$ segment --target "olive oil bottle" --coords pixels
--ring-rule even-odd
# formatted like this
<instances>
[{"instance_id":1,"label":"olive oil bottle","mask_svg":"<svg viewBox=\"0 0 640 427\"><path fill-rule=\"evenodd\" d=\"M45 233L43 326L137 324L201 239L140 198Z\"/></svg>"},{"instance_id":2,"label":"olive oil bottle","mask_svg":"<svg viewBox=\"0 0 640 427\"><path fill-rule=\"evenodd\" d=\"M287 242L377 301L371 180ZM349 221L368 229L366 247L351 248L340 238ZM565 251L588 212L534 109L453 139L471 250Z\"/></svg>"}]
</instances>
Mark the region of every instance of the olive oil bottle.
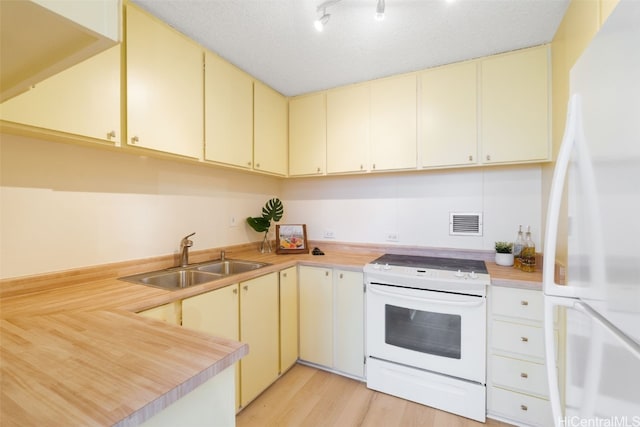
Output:
<instances>
[{"instance_id":1,"label":"olive oil bottle","mask_svg":"<svg viewBox=\"0 0 640 427\"><path fill-rule=\"evenodd\" d=\"M531 272L535 271L536 263L536 256L535 245L531 237L530 226L527 226L527 231L525 235L524 244L520 257L520 270L527 272Z\"/></svg>"},{"instance_id":2,"label":"olive oil bottle","mask_svg":"<svg viewBox=\"0 0 640 427\"><path fill-rule=\"evenodd\" d=\"M524 247L524 240L523 236L522 225L520 225L519 228L516 240L513 245L514 264L514 268L521 268L521 259L520 259L522 251Z\"/></svg>"}]
</instances>

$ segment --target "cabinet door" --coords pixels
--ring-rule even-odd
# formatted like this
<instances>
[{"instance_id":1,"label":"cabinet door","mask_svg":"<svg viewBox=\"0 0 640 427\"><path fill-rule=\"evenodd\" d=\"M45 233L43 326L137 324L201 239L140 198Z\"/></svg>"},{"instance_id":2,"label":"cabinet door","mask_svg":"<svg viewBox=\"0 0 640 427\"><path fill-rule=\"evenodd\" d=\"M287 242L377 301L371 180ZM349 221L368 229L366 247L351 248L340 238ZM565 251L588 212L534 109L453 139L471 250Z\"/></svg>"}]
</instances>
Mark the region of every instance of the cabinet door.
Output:
<instances>
[{"instance_id":1,"label":"cabinet door","mask_svg":"<svg viewBox=\"0 0 640 427\"><path fill-rule=\"evenodd\" d=\"M203 52L198 45L160 21L129 4L126 8L126 32L128 141L131 145L194 158L202 158L203 146Z\"/></svg>"},{"instance_id":2,"label":"cabinet door","mask_svg":"<svg viewBox=\"0 0 640 427\"><path fill-rule=\"evenodd\" d=\"M298 284L297 271L296 267L292 267L278 273L280 274L280 373L284 372L294 365L298 358Z\"/></svg>"},{"instance_id":3,"label":"cabinet door","mask_svg":"<svg viewBox=\"0 0 640 427\"><path fill-rule=\"evenodd\" d=\"M139 312L138 314L142 315L146 317L162 321L173 325L180 326L181 322L181 304L179 300L175 302L169 303Z\"/></svg>"},{"instance_id":4,"label":"cabinet door","mask_svg":"<svg viewBox=\"0 0 640 427\"><path fill-rule=\"evenodd\" d=\"M548 160L550 155L549 102L549 84L548 47L543 46L489 58L481 61L481 70L482 94L481 99L482 133L482 162L487 163L498 163Z\"/></svg>"},{"instance_id":5,"label":"cabinet door","mask_svg":"<svg viewBox=\"0 0 640 427\"><path fill-rule=\"evenodd\" d=\"M277 379L279 368L279 328L278 277L276 272L261 277L240 283L240 340L249 345L249 354L240 361L241 377L241 406L244 407Z\"/></svg>"},{"instance_id":6,"label":"cabinet door","mask_svg":"<svg viewBox=\"0 0 640 427\"><path fill-rule=\"evenodd\" d=\"M368 157L370 118L370 84L363 84L332 90L327 93L327 173L361 172L368 170Z\"/></svg>"},{"instance_id":7,"label":"cabinet door","mask_svg":"<svg viewBox=\"0 0 640 427\"><path fill-rule=\"evenodd\" d=\"M286 98L277 92L259 82L254 82L254 169L261 171L284 176L287 172L288 157L287 152L288 147L287 134L288 107Z\"/></svg>"},{"instance_id":8,"label":"cabinet door","mask_svg":"<svg viewBox=\"0 0 640 427\"><path fill-rule=\"evenodd\" d=\"M7 121L114 143L119 143L121 139L120 113L121 109L120 98L120 46L118 45L45 80L26 92L0 104L0 118Z\"/></svg>"},{"instance_id":9,"label":"cabinet door","mask_svg":"<svg viewBox=\"0 0 640 427\"><path fill-rule=\"evenodd\" d=\"M334 270L335 310L334 347L334 365L335 369L360 378L364 378L364 280L362 272L339 270Z\"/></svg>"},{"instance_id":10,"label":"cabinet door","mask_svg":"<svg viewBox=\"0 0 640 427\"><path fill-rule=\"evenodd\" d=\"M210 52L205 52L205 159L208 160L250 169L252 165L253 129L253 82L251 77L224 60Z\"/></svg>"},{"instance_id":11,"label":"cabinet door","mask_svg":"<svg viewBox=\"0 0 640 427\"><path fill-rule=\"evenodd\" d=\"M240 341L239 312L239 302L238 283L226 287L184 299L182 303L182 326L234 341ZM240 406L240 368L238 362L235 367L236 386L235 391L235 406L237 410Z\"/></svg>"},{"instance_id":12,"label":"cabinet door","mask_svg":"<svg viewBox=\"0 0 640 427\"><path fill-rule=\"evenodd\" d=\"M421 99L420 118L421 124L420 139L422 166L427 167L436 167L475 164L478 156L477 139L478 132L477 125L477 63L470 62L432 69L420 74L421 92Z\"/></svg>"},{"instance_id":13,"label":"cabinet door","mask_svg":"<svg viewBox=\"0 0 640 427\"><path fill-rule=\"evenodd\" d=\"M301 266L299 270L300 350L300 359L328 367L333 367L333 290L332 269Z\"/></svg>"},{"instance_id":14,"label":"cabinet door","mask_svg":"<svg viewBox=\"0 0 640 427\"><path fill-rule=\"evenodd\" d=\"M326 103L324 92L291 99L289 103L289 176L295 176L323 174L326 170Z\"/></svg>"},{"instance_id":15,"label":"cabinet door","mask_svg":"<svg viewBox=\"0 0 640 427\"><path fill-rule=\"evenodd\" d=\"M415 168L417 164L417 91L415 74L375 81L371 85L371 170L394 170Z\"/></svg>"}]
</instances>

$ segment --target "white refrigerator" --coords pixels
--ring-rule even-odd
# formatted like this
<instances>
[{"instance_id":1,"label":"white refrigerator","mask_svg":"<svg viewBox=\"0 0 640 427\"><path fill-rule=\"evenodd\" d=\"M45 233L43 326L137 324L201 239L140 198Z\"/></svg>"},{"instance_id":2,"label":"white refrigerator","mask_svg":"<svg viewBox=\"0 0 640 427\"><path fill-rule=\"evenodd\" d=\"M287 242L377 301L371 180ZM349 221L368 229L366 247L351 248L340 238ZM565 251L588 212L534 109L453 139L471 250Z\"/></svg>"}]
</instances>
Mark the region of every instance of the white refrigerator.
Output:
<instances>
[{"instance_id":1,"label":"white refrigerator","mask_svg":"<svg viewBox=\"0 0 640 427\"><path fill-rule=\"evenodd\" d=\"M564 137L558 156L551 189L547 217L543 274L545 301L545 345L551 404L556 426L640 426L640 0L621 0L570 72L570 100ZM568 224L566 285L560 286L554 282L554 265L561 201L566 192ZM566 335L559 340L554 333L554 314L557 310L566 321Z\"/></svg>"}]
</instances>

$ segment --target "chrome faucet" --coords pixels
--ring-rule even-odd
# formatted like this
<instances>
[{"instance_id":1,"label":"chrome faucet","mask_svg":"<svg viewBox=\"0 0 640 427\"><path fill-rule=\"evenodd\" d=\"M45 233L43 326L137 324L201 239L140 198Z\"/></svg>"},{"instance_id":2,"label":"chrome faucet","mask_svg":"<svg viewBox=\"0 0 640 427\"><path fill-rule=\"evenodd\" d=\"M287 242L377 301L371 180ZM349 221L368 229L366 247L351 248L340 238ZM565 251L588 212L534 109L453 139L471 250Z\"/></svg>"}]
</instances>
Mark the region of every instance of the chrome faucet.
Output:
<instances>
[{"instance_id":1,"label":"chrome faucet","mask_svg":"<svg viewBox=\"0 0 640 427\"><path fill-rule=\"evenodd\" d=\"M181 240L180 245L181 252L180 261L180 267L187 267L188 265L188 248L192 246L193 245L193 241L188 239L197 233L194 232L186 236Z\"/></svg>"}]
</instances>

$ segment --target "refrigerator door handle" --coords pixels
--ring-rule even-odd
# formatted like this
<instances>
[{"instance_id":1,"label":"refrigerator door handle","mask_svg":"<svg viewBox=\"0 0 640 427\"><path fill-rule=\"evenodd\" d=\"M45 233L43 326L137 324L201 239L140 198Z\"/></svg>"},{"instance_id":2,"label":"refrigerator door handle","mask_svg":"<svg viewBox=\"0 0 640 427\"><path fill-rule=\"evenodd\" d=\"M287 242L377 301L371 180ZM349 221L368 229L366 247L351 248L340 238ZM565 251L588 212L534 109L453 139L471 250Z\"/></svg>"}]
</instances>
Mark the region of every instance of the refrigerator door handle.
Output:
<instances>
[{"instance_id":1,"label":"refrigerator door handle","mask_svg":"<svg viewBox=\"0 0 640 427\"><path fill-rule=\"evenodd\" d=\"M551 406L553 417L555 427L559 427L563 416L559 385L558 382L558 370L556 358L556 345L554 329L554 310L557 305L567 305L572 306L575 301L562 298L544 295L544 329L545 351L545 363L547 374L549 393L549 399Z\"/></svg>"},{"instance_id":2,"label":"refrigerator door handle","mask_svg":"<svg viewBox=\"0 0 640 427\"><path fill-rule=\"evenodd\" d=\"M550 192L547 214L547 225L545 235L545 258L551 261L543 263L543 283L544 293L550 295L559 295L569 297L576 297L575 293L572 287L558 285L555 281L555 266L558 224L566 175L577 135L577 130L581 113L581 104L579 94L573 94L569 102L566 125L562 143L558 155L554 171Z\"/></svg>"}]
</instances>

